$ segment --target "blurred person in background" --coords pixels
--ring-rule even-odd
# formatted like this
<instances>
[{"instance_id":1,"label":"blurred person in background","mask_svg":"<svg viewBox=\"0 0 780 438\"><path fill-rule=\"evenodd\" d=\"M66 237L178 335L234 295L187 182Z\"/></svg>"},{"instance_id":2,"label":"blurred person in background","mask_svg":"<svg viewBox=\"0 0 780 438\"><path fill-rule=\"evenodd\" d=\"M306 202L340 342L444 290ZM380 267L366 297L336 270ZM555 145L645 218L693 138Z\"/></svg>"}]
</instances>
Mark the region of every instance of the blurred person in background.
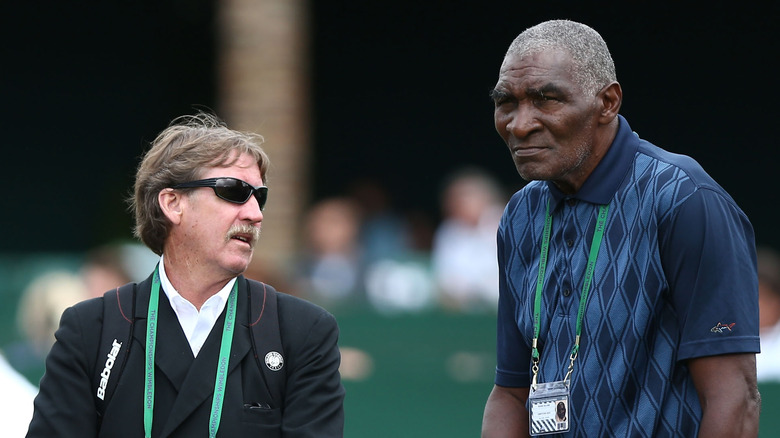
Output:
<instances>
[{"instance_id":1,"label":"blurred person in background","mask_svg":"<svg viewBox=\"0 0 780 438\"><path fill-rule=\"evenodd\" d=\"M122 243L112 243L99 246L88 251L80 268L79 273L91 297L101 296L107 291L118 287L130 282L139 282L146 278L149 272L153 270L160 258L145 246L132 242Z\"/></svg>"},{"instance_id":2,"label":"blurred person in background","mask_svg":"<svg viewBox=\"0 0 780 438\"><path fill-rule=\"evenodd\" d=\"M64 269L55 269L44 272L33 279L23 291L17 309L17 326L22 336L22 341L9 346L6 351L9 363L32 382L37 384L44 373L44 361L55 341L55 334L63 311L73 305L90 297L89 292L82 278L77 274Z\"/></svg>"},{"instance_id":3,"label":"blurred person in background","mask_svg":"<svg viewBox=\"0 0 780 438\"><path fill-rule=\"evenodd\" d=\"M107 291L130 282L131 278L125 268L120 247L115 245L105 245L88 251L85 260L79 272L88 290L91 297L98 297L103 295Z\"/></svg>"},{"instance_id":4,"label":"blurred person in background","mask_svg":"<svg viewBox=\"0 0 780 438\"><path fill-rule=\"evenodd\" d=\"M136 215L135 234L160 258L157 267L147 279L121 291L132 292L132 304L106 310L128 326L127 336L102 345L101 331L108 328L104 305L114 294L127 297L116 290L66 309L63 315L42 378L28 437L125 437L156 436L177 437L210 436L343 437L343 389L339 375L338 327L334 317L320 307L241 276L251 261L259 236L268 189L264 186L269 163L259 135L231 130L214 116L202 113L177 119L156 138L137 170L133 203ZM282 354L263 346L279 338ZM274 305L279 320L262 317ZM278 387L269 382L282 382L282 393L274 396ZM253 334L258 326L264 329L260 334Z\"/></svg>"},{"instance_id":5,"label":"blurred person in background","mask_svg":"<svg viewBox=\"0 0 780 438\"><path fill-rule=\"evenodd\" d=\"M397 211L388 192L384 186L375 180L362 178L357 180L350 185L349 198L353 200L359 211L360 220L358 237L363 259L366 265L370 265L376 262L389 259L396 260L408 257L410 252L414 250L413 232L407 219Z\"/></svg>"},{"instance_id":6,"label":"blurred person in background","mask_svg":"<svg viewBox=\"0 0 780 438\"><path fill-rule=\"evenodd\" d=\"M313 205L305 214L302 247L297 269L298 289L307 297L327 307L355 303L364 299L363 293L364 287L363 281L364 265L363 254L359 239L361 220L359 208L350 197L334 197L321 200Z\"/></svg>"},{"instance_id":7,"label":"blurred person in background","mask_svg":"<svg viewBox=\"0 0 780 438\"><path fill-rule=\"evenodd\" d=\"M496 250L496 233L505 200L499 186L492 177L483 171L476 169L464 169L449 176L445 183L441 197L442 221L435 231L431 256L432 268L439 299L442 305L448 309L468 312L495 311L498 299L498 266L495 258Z\"/></svg>"},{"instance_id":8,"label":"blurred person in background","mask_svg":"<svg viewBox=\"0 0 780 438\"><path fill-rule=\"evenodd\" d=\"M430 240L431 228L429 218L420 211L400 212L393 203L390 194L382 184L371 178L360 178L353 183L349 192L359 208L360 220L360 231L358 239L363 261L363 278L361 284L367 301L371 308L381 313L394 314L422 311L431 308L435 304L430 269Z\"/></svg>"},{"instance_id":9,"label":"blurred person in background","mask_svg":"<svg viewBox=\"0 0 780 438\"><path fill-rule=\"evenodd\" d=\"M771 248L765 246L757 248L757 255L759 302L759 317L761 353L756 356L757 376L759 382L780 382L780 254Z\"/></svg>"}]
</instances>

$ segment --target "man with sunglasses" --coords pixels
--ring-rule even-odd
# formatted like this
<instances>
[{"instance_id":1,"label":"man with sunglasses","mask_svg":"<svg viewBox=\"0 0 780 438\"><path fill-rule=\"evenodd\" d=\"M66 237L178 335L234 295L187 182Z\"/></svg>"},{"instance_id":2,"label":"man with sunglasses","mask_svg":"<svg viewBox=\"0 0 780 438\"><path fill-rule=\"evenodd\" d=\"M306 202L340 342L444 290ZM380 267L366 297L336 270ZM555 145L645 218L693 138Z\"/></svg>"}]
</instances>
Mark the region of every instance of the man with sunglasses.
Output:
<instances>
[{"instance_id":1,"label":"man with sunglasses","mask_svg":"<svg viewBox=\"0 0 780 438\"><path fill-rule=\"evenodd\" d=\"M247 269L258 241L268 189L264 187L269 161L261 146L262 136L230 130L213 116L202 114L177 120L159 135L139 166L132 202L136 218L135 234L161 258L158 266L146 281L108 292L104 297L85 301L65 311L47 362L28 437L192 437L197 436L244 437L342 437L344 390L339 377L338 327L332 315L311 303L274 291L271 286L246 279L241 274ZM133 336L105 336L111 325L105 309L113 294L120 297L116 314L125 319ZM124 302L125 290L133 290L132 299Z\"/></svg>"}]
</instances>

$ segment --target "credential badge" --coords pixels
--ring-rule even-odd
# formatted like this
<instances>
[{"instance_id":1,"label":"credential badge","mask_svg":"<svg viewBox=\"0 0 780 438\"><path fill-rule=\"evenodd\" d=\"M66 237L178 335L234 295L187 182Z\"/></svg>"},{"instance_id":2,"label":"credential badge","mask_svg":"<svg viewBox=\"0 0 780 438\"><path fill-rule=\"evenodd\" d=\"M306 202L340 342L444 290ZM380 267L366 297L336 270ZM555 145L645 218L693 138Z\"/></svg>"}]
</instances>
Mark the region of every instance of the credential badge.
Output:
<instances>
[{"instance_id":1,"label":"credential badge","mask_svg":"<svg viewBox=\"0 0 780 438\"><path fill-rule=\"evenodd\" d=\"M272 352L267 353L265 357L265 362L269 369L273 371L277 371L281 369L284 364L284 360L281 354L275 351L270 351Z\"/></svg>"}]
</instances>

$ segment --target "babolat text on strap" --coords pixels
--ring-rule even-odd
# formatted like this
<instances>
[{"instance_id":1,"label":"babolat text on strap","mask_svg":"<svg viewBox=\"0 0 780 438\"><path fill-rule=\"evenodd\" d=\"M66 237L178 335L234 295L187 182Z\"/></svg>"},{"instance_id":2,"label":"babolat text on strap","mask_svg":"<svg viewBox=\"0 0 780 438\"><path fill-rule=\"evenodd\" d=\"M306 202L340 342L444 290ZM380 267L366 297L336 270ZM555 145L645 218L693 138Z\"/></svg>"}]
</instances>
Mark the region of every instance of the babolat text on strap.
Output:
<instances>
[{"instance_id":1,"label":"babolat text on strap","mask_svg":"<svg viewBox=\"0 0 780 438\"><path fill-rule=\"evenodd\" d=\"M93 380L93 388L99 424L113 395L128 357L132 343L132 335L134 323L136 287L136 283L128 283L114 290L106 292L103 296L103 320L101 331L100 343L98 349Z\"/></svg>"}]
</instances>

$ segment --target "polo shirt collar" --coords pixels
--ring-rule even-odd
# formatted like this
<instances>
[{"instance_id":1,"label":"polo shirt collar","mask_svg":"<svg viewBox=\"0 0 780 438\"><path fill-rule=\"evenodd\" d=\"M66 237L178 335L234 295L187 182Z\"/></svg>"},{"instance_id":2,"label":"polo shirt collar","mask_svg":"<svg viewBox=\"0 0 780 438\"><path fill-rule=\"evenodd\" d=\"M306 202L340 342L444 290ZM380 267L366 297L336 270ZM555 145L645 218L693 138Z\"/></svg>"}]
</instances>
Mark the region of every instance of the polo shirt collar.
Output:
<instances>
[{"instance_id":1,"label":"polo shirt collar","mask_svg":"<svg viewBox=\"0 0 780 438\"><path fill-rule=\"evenodd\" d=\"M619 124L617 133L610 147L605 155L577 193L570 195L562 193L552 181L546 181L550 190L552 205L556 205L564 200L575 199L598 205L608 204L615 194L629 171L639 145L639 137L632 131L624 116L618 115Z\"/></svg>"}]
</instances>

